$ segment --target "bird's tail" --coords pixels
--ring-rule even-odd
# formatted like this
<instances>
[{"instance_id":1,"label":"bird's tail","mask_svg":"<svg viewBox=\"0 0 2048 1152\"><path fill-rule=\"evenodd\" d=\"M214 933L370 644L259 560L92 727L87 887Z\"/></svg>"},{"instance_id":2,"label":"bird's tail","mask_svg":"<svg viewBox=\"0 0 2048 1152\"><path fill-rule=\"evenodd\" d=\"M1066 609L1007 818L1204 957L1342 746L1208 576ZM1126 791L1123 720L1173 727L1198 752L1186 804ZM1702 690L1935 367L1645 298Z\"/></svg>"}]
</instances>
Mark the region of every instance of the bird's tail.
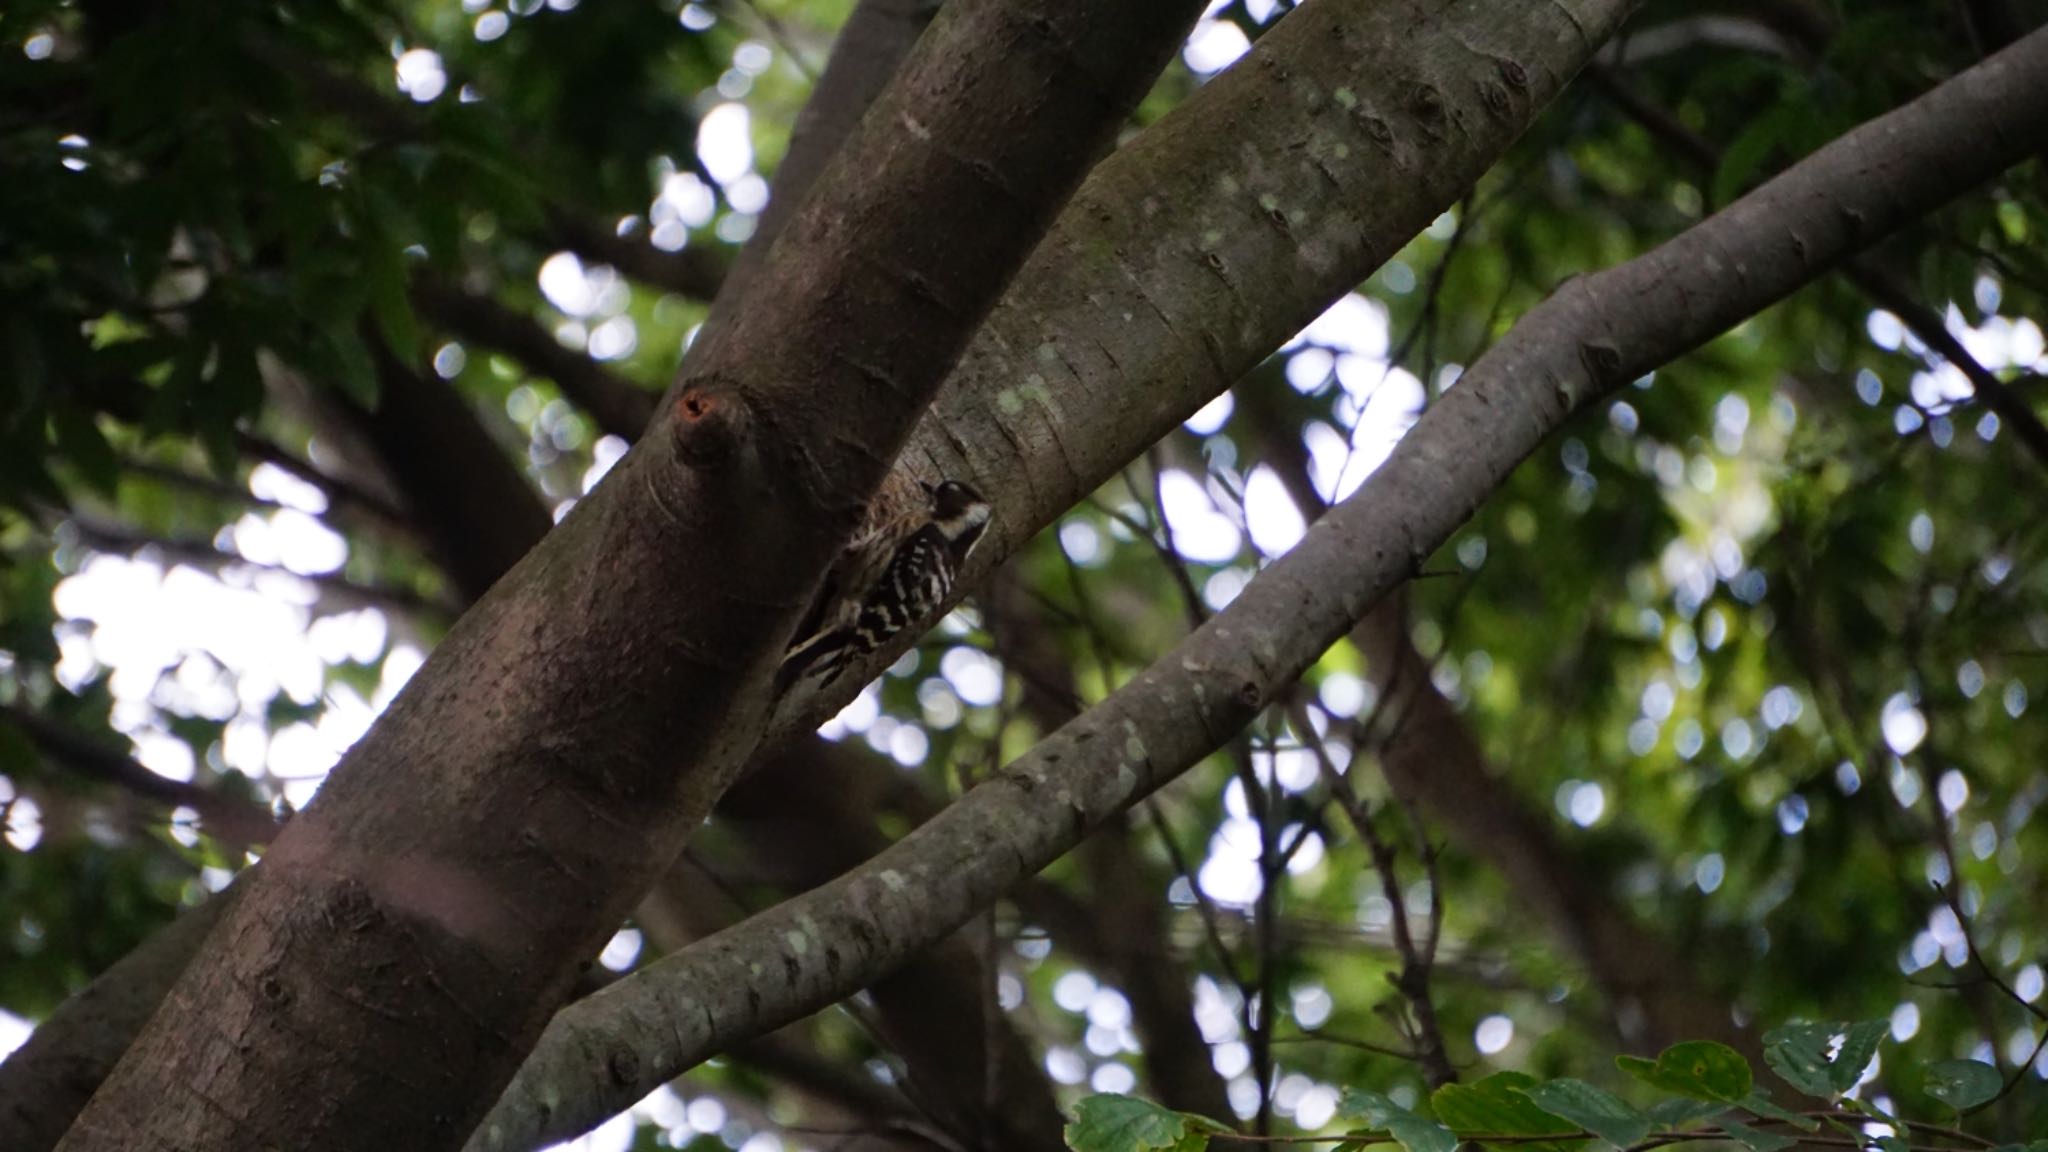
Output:
<instances>
[{"instance_id":1,"label":"bird's tail","mask_svg":"<svg viewBox=\"0 0 2048 1152\"><path fill-rule=\"evenodd\" d=\"M814 671L826 674L822 685L829 685L841 671L847 654L847 646L853 634L851 628L841 628L816 635L789 650L778 670L775 682L775 693L778 697L786 694L807 672Z\"/></svg>"}]
</instances>

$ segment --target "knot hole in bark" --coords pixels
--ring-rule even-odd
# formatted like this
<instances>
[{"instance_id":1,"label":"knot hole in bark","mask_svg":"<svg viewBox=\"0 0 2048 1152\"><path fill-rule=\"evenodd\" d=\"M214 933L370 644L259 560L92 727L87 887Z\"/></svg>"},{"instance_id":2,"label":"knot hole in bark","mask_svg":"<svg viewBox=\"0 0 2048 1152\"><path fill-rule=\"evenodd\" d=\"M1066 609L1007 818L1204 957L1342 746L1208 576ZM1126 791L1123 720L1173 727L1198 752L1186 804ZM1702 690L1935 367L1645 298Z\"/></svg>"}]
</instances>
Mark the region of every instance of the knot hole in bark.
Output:
<instances>
[{"instance_id":1,"label":"knot hole in bark","mask_svg":"<svg viewBox=\"0 0 2048 1152\"><path fill-rule=\"evenodd\" d=\"M637 1053L630 1048L622 1047L612 1051L607 1061L607 1070L615 1086L623 1088L637 1084L640 1071L640 1059Z\"/></svg>"},{"instance_id":2,"label":"knot hole in bark","mask_svg":"<svg viewBox=\"0 0 2048 1152\"><path fill-rule=\"evenodd\" d=\"M1444 99L1440 91L1433 85L1422 83L1412 89L1408 103L1409 112L1423 132L1432 139L1441 139L1445 134L1447 115Z\"/></svg>"},{"instance_id":3,"label":"knot hole in bark","mask_svg":"<svg viewBox=\"0 0 2048 1152\"><path fill-rule=\"evenodd\" d=\"M687 385L677 397L671 426L673 440L679 457L690 466L700 469L716 469L731 460L744 438L746 426L745 407L737 390L724 381L710 378Z\"/></svg>"},{"instance_id":4,"label":"knot hole in bark","mask_svg":"<svg viewBox=\"0 0 2048 1152\"><path fill-rule=\"evenodd\" d=\"M1605 341L1587 341L1580 346L1581 357L1596 391L1601 391L1618 384L1622 369L1622 358L1619 348Z\"/></svg>"}]
</instances>

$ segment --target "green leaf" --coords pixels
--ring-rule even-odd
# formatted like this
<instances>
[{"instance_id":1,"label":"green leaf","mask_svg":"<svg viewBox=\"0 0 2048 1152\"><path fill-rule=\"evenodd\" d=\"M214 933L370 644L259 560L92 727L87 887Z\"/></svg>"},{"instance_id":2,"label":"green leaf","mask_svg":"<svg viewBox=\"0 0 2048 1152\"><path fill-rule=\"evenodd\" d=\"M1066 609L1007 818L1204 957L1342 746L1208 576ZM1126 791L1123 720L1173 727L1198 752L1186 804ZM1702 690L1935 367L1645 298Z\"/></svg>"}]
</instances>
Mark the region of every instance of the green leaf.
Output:
<instances>
[{"instance_id":1,"label":"green leaf","mask_svg":"<svg viewBox=\"0 0 2048 1152\"><path fill-rule=\"evenodd\" d=\"M1806 1094L1829 1100L1854 1086L1870 1062L1889 1026L1886 1021L1874 1020L1851 1024L1799 1022L1777 1028L1764 1036L1766 1061L1786 1082ZM1839 1051L1832 1057L1828 1054L1837 1036L1843 1037Z\"/></svg>"},{"instance_id":2,"label":"green leaf","mask_svg":"<svg viewBox=\"0 0 2048 1152\"><path fill-rule=\"evenodd\" d=\"M1753 1152L1778 1152L1797 1143L1795 1138L1780 1134L1761 1131L1732 1119L1723 1122L1722 1126L1729 1136Z\"/></svg>"},{"instance_id":3,"label":"green leaf","mask_svg":"<svg viewBox=\"0 0 2048 1152\"><path fill-rule=\"evenodd\" d=\"M1890 1031L1889 1019L1859 1021L1847 1026L1841 1048L1830 1064L1830 1081L1837 1092L1845 1092L1854 1087L1876 1054L1879 1043Z\"/></svg>"},{"instance_id":4,"label":"green leaf","mask_svg":"<svg viewBox=\"0 0 2048 1152\"><path fill-rule=\"evenodd\" d=\"M2003 1087L2003 1081L1997 1069L1986 1063L1974 1060L1957 1059L1938 1062L1926 1068L1926 1092L1959 1112L1976 1107L1996 1097Z\"/></svg>"},{"instance_id":5,"label":"green leaf","mask_svg":"<svg viewBox=\"0 0 2048 1152\"><path fill-rule=\"evenodd\" d=\"M1574 1136L1578 1127L1549 1113L1520 1091L1536 1085L1536 1079L1521 1073L1502 1071L1470 1084L1447 1084L1434 1091L1430 1102L1438 1120L1469 1140L1476 1133L1505 1136L1559 1135ZM1564 1140L1555 1142L1517 1145L1521 1149L1558 1149L1576 1147L1584 1141Z\"/></svg>"},{"instance_id":6,"label":"green leaf","mask_svg":"<svg viewBox=\"0 0 2048 1152\"><path fill-rule=\"evenodd\" d=\"M1084 1098L1077 1106L1075 1117L1064 1129L1065 1139L1074 1152L1147 1152L1154 1149L1169 1152L1203 1152L1210 1135L1228 1131L1224 1125L1204 1117L1170 1110L1144 1100L1116 1094L1100 1094Z\"/></svg>"},{"instance_id":7,"label":"green leaf","mask_svg":"<svg viewBox=\"0 0 2048 1152\"><path fill-rule=\"evenodd\" d=\"M1773 1102L1758 1090L1739 1102L1739 1106L1756 1116L1790 1123L1806 1131L1818 1130L1818 1121L1783 1108Z\"/></svg>"},{"instance_id":8,"label":"green leaf","mask_svg":"<svg viewBox=\"0 0 2048 1152\"><path fill-rule=\"evenodd\" d=\"M1625 1148L1643 1139L1653 1127L1651 1119L1613 1094L1580 1080L1563 1078L1520 1090L1546 1112L1572 1122L1617 1148Z\"/></svg>"},{"instance_id":9,"label":"green leaf","mask_svg":"<svg viewBox=\"0 0 2048 1152\"><path fill-rule=\"evenodd\" d=\"M1767 1033L1765 1039L1765 1060L1779 1076L1796 1089L1808 1095L1830 1099L1835 1093L1828 1072L1827 1050L1834 1031L1828 1024L1795 1023L1782 1026Z\"/></svg>"},{"instance_id":10,"label":"green leaf","mask_svg":"<svg viewBox=\"0 0 2048 1152\"><path fill-rule=\"evenodd\" d=\"M112 496L120 473L118 457L91 414L82 409L67 405L52 409L51 420L59 449L76 469L83 480L101 495Z\"/></svg>"},{"instance_id":11,"label":"green leaf","mask_svg":"<svg viewBox=\"0 0 2048 1152\"><path fill-rule=\"evenodd\" d=\"M422 338L407 291L407 273L403 254L388 242L371 246L364 266L368 274L371 310L381 333L395 355L404 360L417 350Z\"/></svg>"},{"instance_id":12,"label":"green leaf","mask_svg":"<svg viewBox=\"0 0 2048 1152\"><path fill-rule=\"evenodd\" d=\"M1710 1041L1693 1041L1670 1046L1654 1061L1632 1056L1617 1056L1616 1063L1621 1069L1645 1084L1699 1100L1736 1103L1749 1094L1753 1086L1753 1073L1744 1057L1728 1046Z\"/></svg>"},{"instance_id":13,"label":"green leaf","mask_svg":"<svg viewBox=\"0 0 2048 1152\"><path fill-rule=\"evenodd\" d=\"M1645 1109L1645 1113L1657 1128L1681 1128L1716 1117L1728 1108L1724 1102L1681 1098L1666 1098Z\"/></svg>"},{"instance_id":14,"label":"green leaf","mask_svg":"<svg viewBox=\"0 0 2048 1152\"><path fill-rule=\"evenodd\" d=\"M1344 1115L1360 1118L1375 1129L1385 1130L1409 1152L1454 1152L1459 1139L1451 1130L1436 1122L1417 1115L1381 1093L1346 1088L1340 1108Z\"/></svg>"},{"instance_id":15,"label":"green leaf","mask_svg":"<svg viewBox=\"0 0 2048 1152\"><path fill-rule=\"evenodd\" d=\"M1784 134L1785 124L1781 116L1765 115L1756 120L1723 151L1721 163L1712 181L1712 203L1717 206L1726 205L1741 194L1772 152L1777 148Z\"/></svg>"}]
</instances>

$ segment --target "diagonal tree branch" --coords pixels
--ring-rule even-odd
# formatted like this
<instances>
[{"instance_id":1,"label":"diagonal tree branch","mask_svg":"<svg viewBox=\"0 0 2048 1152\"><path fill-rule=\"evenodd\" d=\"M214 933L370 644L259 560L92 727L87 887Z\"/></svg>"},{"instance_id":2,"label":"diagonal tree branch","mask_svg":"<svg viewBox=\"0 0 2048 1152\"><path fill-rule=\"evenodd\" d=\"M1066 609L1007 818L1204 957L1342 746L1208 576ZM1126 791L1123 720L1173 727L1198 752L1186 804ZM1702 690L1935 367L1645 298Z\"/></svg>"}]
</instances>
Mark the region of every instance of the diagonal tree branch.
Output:
<instances>
[{"instance_id":1,"label":"diagonal tree branch","mask_svg":"<svg viewBox=\"0 0 2048 1152\"><path fill-rule=\"evenodd\" d=\"M375 454L425 526L467 601L476 599L537 542L550 520L518 473L474 454L490 451L490 439L472 412L441 381L388 360L381 400L390 408L381 415L359 414L362 448ZM160 962L122 965L94 982L93 990L114 979L157 979L155 988L75 997L39 1028L30 1047L0 1067L0 1086L13 1085L17 1099L39 1101L34 1113L0 1118L0 1145L28 1149L53 1147L198 945L201 934L187 925L142 947ZM863 0L850 15L830 66L807 106L829 109L796 137L776 179L777 198L746 250L755 268L796 200L902 60L930 19L924 4L899 0ZM785 755L772 757L753 774L770 788L798 779L810 786L830 772L844 804L819 806L808 814L814 822L791 835L793 845L868 843L876 801L900 807L891 796L854 803L874 790L844 787L857 766L848 752L813 738ZM912 1076L924 1080L928 1095L946 1083L937 1073L919 1074L927 1058L935 1068L978 1068L985 1045L944 1020L923 1041L903 1047ZM1057 1143L1059 1122L1035 1061L1006 1059L1003 1098L1014 1115L1021 1101L1043 1098L1052 1141ZM871 844L855 858L820 859L820 853L785 853L784 858L811 865L808 877L795 877L801 889L824 882L874 850ZM659 885L635 913L643 924L677 920L667 885ZM221 904L215 900L187 917L210 925ZM879 998L875 1010L886 1027L899 999ZM943 959L927 956L933 979L953 980ZM972 1111L983 1095L979 1090L953 1110ZM892 1029L900 1038L918 1031L907 1019ZM727 794L725 808L745 799L746 788ZM900 982L914 986L922 974L907 968ZM736 827L745 840L756 828L742 820ZM449 459L471 461L475 466L441 467Z\"/></svg>"},{"instance_id":2,"label":"diagonal tree branch","mask_svg":"<svg viewBox=\"0 0 2048 1152\"><path fill-rule=\"evenodd\" d=\"M1851 132L1719 214L1638 260L1565 284L1462 377L1363 487L1314 526L1294 550L1260 574L1235 602L1146 672L861 869L660 962L563 1012L471 1147L524 1149L582 1129L723 1047L839 999L961 923L1106 820L1220 746L1449 537L1517 463L1576 411L1777 301L1855 251L2048 143L2048 29L1899 109ZM1867 157L1880 151L1887 161L1875 179Z\"/></svg>"},{"instance_id":3,"label":"diagonal tree branch","mask_svg":"<svg viewBox=\"0 0 2048 1152\"><path fill-rule=\"evenodd\" d=\"M1922 343L1956 367L1970 382L1978 399L2010 425L2019 442L2041 467L2048 468L2048 427L2026 399L1979 362L1947 328L1940 314L1916 297L1910 285L1872 256L1862 254L1845 262L1840 274L1872 302L1894 313ZM1641 94L1610 68L1591 69L1598 87L1618 108L1695 167L1710 174L1720 166L1723 151L1684 123L1675 114Z\"/></svg>"},{"instance_id":4,"label":"diagonal tree branch","mask_svg":"<svg viewBox=\"0 0 2048 1152\"><path fill-rule=\"evenodd\" d=\"M1108 973L1130 1002L1133 1026L1142 1043L1147 1086L1167 1107L1212 1116L1231 1115L1224 1079L1216 1073L1209 1047L1195 1021L1192 974L1171 947L1169 916L1172 910L1165 878L1137 849L1132 821L1119 819L1089 838L1079 859L1090 886L1088 901L1055 901L1046 884L1030 885L1018 895L1028 915L1056 915L1052 928L1060 944ZM997 575L982 601L1001 659L1023 680L1022 707L1044 733L1056 730L1082 712L1082 699L1070 664L1023 584L1015 562Z\"/></svg>"},{"instance_id":5,"label":"diagonal tree branch","mask_svg":"<svg viewBox=\"0 0 2048 1152\"><path fill-rule=\"evenodd\" d=\"M901 467L922 476L965 479L993 499L995 518L955 591L959 593L1280 346L1464 195L1633 8L1633 0L1572 0L1564 5L1503 6L1496 0L1404 0L1363 6L1310 1L1267 30L1250 54L1099 165L982 329L904 453ZM776 715L770 738L785 738L829 716L895 656L893 649L854 669L820 701L796 700Z\"/></svg>"},{"instance_id":6,"label":"diagonal tree branch","mask_svg":"<svg viewBox=\"0 0 2048 1152\"><path fill-rule=\"evenodd\" d=\"M319 800L286 827L202 952L64 1139L71 1152L165 1144L431 1148L460 1142L573 984L576 972L675 853L756 744L768 675L805 600L960 350L1099 149L1141 97L1201 8L1198 3L1099 6L1071 0L996 0L946 9L777 245L759 279L763 303L704 333L702 355L649 436L464 618L327 782ZM286 1096L312 1091L323 1103L315 1114L281 1106ZM335 1047L302 1043L307 1034L347 1038Z\"/></svg>"}]
</instances>

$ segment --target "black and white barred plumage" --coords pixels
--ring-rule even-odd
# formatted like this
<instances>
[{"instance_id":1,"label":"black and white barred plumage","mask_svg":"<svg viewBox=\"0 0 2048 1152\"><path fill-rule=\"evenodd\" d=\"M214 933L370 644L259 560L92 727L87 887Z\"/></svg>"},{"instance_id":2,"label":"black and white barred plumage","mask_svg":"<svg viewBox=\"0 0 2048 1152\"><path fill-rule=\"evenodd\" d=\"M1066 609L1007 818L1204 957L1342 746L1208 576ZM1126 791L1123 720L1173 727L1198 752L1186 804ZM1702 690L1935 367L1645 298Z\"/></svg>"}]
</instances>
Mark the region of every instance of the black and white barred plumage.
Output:
<instances>
[{"instance_id":1,"label":"black and white barred plumage","mask_svg":"<svg viewBox=\"0 0 2048 1152\"><path fill-rule=\"evenodd\" d=\"M821 687L829 685L851 664L886 645L894 636L928 620L941 608L966 558L986 530L991 506L966 484L950 481L925 489L924 507L911 513L887 516L879 523L866 525L835 568L782 664L777 683L785 690L805 674L822 675Z\"/></svg>"}]
</instances>

